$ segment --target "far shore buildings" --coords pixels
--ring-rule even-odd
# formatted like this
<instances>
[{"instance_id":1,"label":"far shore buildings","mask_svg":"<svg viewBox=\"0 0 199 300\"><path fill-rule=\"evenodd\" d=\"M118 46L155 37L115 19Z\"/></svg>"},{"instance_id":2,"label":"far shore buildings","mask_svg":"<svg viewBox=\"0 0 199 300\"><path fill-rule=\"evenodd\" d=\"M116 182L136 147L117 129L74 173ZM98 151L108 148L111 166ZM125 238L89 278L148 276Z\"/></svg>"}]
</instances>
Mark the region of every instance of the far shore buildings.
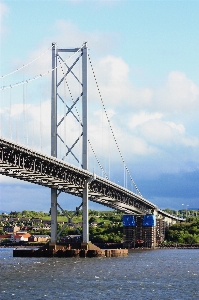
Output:
<instances>
[{"instance_id":1,"label":"far shore buildings","mask_svg":"<svg viewBox=\"0 0 199 300\"><path fill-rule=\"evenodd\" d=\"M4 232L9 233L15 233L19 231L20 229L20 227L15 225L7 225L9 226L5 226L3 227L4 231Z\"/></svg>"},{"instance_id":2,"label":"far shore buildings","mask_svg":"<svg viewBox=\"0 0 199 300\"><path fill-rule=\"evenodd\" d=\"M3 240L7 240L9 242L16 243L33 242L46 242L50 240L50 236L48 235L33 235L25 231L19 231L15 233L9 233L2 235L0 235L0 243Z\"/></svg>"}]
</instances>

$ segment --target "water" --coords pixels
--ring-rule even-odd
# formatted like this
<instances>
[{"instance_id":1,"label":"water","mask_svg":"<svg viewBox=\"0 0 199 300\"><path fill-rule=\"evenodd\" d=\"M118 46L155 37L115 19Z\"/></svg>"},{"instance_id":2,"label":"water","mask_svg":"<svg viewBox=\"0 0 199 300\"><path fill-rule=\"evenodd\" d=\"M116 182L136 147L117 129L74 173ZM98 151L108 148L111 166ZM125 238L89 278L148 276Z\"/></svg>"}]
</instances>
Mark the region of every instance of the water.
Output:
<instances>
[{"instance_id":1,"label":"water","mask_svg":"<svg viewBox=\"0 0 199 300\"><path fill-rule=\"evenodd\" d=\"M124 258L12 258L12 249L0 248L0 299L35 299L33 300L42 299L106 299L164 299L188 299L192 300L199 299L199 249L178 249L158 250L144 251L129 253L129 256Z\"/></svg>"}]
</instances>

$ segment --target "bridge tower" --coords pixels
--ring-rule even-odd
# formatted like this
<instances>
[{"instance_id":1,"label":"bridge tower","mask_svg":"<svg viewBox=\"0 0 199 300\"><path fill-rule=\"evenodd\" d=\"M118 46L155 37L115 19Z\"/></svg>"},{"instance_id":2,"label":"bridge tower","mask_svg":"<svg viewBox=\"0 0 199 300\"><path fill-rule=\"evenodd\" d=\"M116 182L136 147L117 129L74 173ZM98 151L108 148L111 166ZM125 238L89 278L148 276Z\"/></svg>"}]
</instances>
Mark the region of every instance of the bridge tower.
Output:
<instances>
[{"instance_id":1,"label":"bridge tower","mask_svg":"<svg viewBox=\"0 0 199 300\"><path fill-rule=\"evenodd\" d=\"M82 99L82 118L81 122L82 128L82 161L81 165L83 169L88 170L88 146L87 113L87 101L88 103L87 94L87 43L84 43L82 47L78 48L68 49L58 49L56 43L52 43L52 79L51 102L51 155L57 158L57 144L58 134L57 130L58 126L57 113L57 108L58 94L57 90L60 85L64 80L69 73L72 72L72 68L81 56L82 64L82 78L81 85L82 89L80 97L77 97ZM57 204L58 190L51 187L51 242L56 244L57 240ZM86 182L83 191L82 201L83 219L83 243L88 243L89 239L88 211L88 182ZM67 72L63 75L61 80L58 83L58 56L60 59L60 54L65 52L74 53L80 53L79 58L74 62L70 68L67 65L63 59L61 64L67 66ZM71 152L72 147L65 146L69 149L67 153ZM69 112L72 110L69 108Z\"/></svg>"}]
</instances>

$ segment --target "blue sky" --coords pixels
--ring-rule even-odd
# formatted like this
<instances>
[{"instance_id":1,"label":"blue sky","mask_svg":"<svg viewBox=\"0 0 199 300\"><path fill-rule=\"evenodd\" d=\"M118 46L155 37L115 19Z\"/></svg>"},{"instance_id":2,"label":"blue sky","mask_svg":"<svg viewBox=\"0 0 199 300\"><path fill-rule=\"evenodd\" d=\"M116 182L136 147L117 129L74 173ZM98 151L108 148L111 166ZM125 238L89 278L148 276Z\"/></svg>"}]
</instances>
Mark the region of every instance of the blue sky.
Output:
<instances>
[{"instance_id":1,"label":"blue sky","mask_svg":"<svg viewBox=\"0 0 199 300\"><path fill-rule=\"evenodd\" d=\"M180 209L183 204L193 207L199 207L199 94L199 24L198 20L199 10L199 1L86 1L82 0L60 1L19 1L0 1L0 29L1 43L0 56L1 76L7 74L32 60L49 48L54 41L62 48L80 47L87 40L101 92L115 133L131 174L144 197L162 208ZM49 78L34 86L28 86L26 104L31 107L25 116L19 103L22 91L12 92L12 103L8 104L11 97L9 93L1 93L1 136L10 138L7 129L17 127L9 121L9 115L16 113L18 120L26 117L36 123L42 107L45 113L42 117L42 151L48 153L49 149L50 80ZM89 100L90 106L90 137L105 168L110 164L109 171L111 180L124 184L123 168L110 137L92 81L90 88ZM49 210L50 194L48 189L24 183L0 176L0 210ZM44 72L51 68L51 61L50 52L21 72L5 78L0 85L8 85ZM69 196L61 196L60 202L69 209L79 200L70 200ZM34 130L33 144L37 143L39 131ZM89 169L94 168L92 158ZM18 100L13 96L18 94ZM91 202L91 208L96 207ZM69 198L67 203L64 197Z\"/></svg>"}]
</instances>

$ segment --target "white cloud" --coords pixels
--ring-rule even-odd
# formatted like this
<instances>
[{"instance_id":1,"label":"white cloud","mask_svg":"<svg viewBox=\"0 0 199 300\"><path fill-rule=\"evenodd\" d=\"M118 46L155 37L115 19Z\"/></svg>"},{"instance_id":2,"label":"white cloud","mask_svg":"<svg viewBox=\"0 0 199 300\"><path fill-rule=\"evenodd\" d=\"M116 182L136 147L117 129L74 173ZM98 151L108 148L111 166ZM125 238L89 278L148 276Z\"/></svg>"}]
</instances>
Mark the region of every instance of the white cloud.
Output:
<instances>
[{"instance_id":1,"label":"white cloud","mask_svg":"<svg viewBox=\"0 0 199 300\"><path fill-rule=\"evenodd\" d=\"M129 81L128 76L129 70L129 66L124 62L122 58L120 58L112 56L108 56L100 60L99 64L99 68L104 76L103 78L105 83L108 85L113 82L115 85L122 83L126 81Z\"/></svg>"},{"instance_id":2,"label":"white cloud","mask_svg":"<svg viewBox=\"0 0 199 300\"><path fill-rule=\"evenodd\" d=\"M195 137L183 137L182 139L182 143L185 147L189 147L196 148L196 150L199 146L199 138Z\"/></svg>"},{"instance_id":3,"label":"white cloud","mask_svg":"<svg viewBox=\"0 0 199 300\"><path fill-rule=\"evenodd\" d=\"M169 122L164 122L167 124L172 128L175 130L180 131L178 132L182 134L185 133L185 129L183 125L181 124L176 124L173 122L167 121Z\"/></svg>"},{"instance_id":4,"label":"white cloud","mask_svg":"<svg viewBox=\"0 0 199 300\"><path fill-rule=\"evenodd\" d=\"M143 137L149 142L156 143L154 144L161 145L171 145L176 142L176 134L179 131L173 128L168 124L164 122L161 120L149 120L149 121L145 123L141 126L140 131Z\"/></svg>"},{"instance_id":5,"label":"white cloud","mask_svg":"<svg viewBox=\"0 0 199 300\"><path fill-rule=\"evenodd\" d=\"M129 125L131 129L132 129L150 120L159 119L163 118L161 113L148 113L144 111L142 111L137 114L132 115L131 120L130 118Z\"/></svg>"},{"instance_id":6,"label":"white cloud","mask_svg":"<svg viewBox=\"0 0 199 300\"><path fill-rule=\"evenodd\" d=\"M130 70L128 65L122 58L108 55L102 58L94 61L94 67L97 79L101 93L106 105L116 107L124 107L124 110L129 107L139 109L144 105L149 106L152 96L152 90L149 88L137 89L132 83L129 76L129 72Z\"/></svg>"},{"instance_id":7,"label":"white cloud","mask_svg":"<svg viewBox=\"0 0 199 300\"><path fill-rule=\"evenodd\" d=\"M143 87L138 89L133 84L129 76L129 67L125 61L121 57L107 56L97 61L94 62L98 82L102 96L106 105L110 107L121 108L123 113L128 110L131 109L136 112L141 110L150 112L152 115L157 113L161 115L168 113L182 113L188 114L199 109L199 87L182 72L173 71L169 73L166 83L160 88Z\"/></svg>"},{"instance_id":8,"label":"white cloud","mask_svg":"<svg viewBox=\"0 0 199 300\"><path fill-rule=\"evenodd\" d=\"M198 161L196 153L199 149L199 138L194 136L188 135L183 124L178 124L171 121L166 121L160 118L155 119L150 119L143 123L137 126L135 132L140 138L144 140L148 147L153 147L156 149L156 153L158 152L165 153L165 158L169 152L171 155L176 156L176 163L177 165L179 160L183 161L183 164L186 165L185 161L194 160L197 167ZM150 152L147 152L145 156L149 156ZM190 153L193 155L190 158ZM172 169L174 166L172 164Z\"/></svg>"},{"instance_id":9,"label":"white cloud","mask_svg":"<svg viewBox=\"0 0 199 300\"><path fill-rule=\"evenodd\" d=\"M161 88L147 87L137 88L130 79L129 74L130 69L126 62L120 57L108 56L101 58L97 63L95 60L95 67L100 90L107 106L122 107L123 114L127 110L131 109L136 112L142 110L154 113L164 114L167 113L182 113L188 114L199 109L199 87L183 73L178 71L171 71L168 75L166 82Z\"/></svg>"},{"instance_id":10,"label":"white cloud","mask_svg":"<svg viewBox=\"0 0 199 300\"><path fill-rule=\"evenodd\" d=\"M166 112L184 112L188 113L192 111L199 110L199 87L192 81L183 73L178 71L173 71L168 75L167 84L160 89L156 91L155 101L153 105L160 110Z\"/></svg>"}]
</instances>

